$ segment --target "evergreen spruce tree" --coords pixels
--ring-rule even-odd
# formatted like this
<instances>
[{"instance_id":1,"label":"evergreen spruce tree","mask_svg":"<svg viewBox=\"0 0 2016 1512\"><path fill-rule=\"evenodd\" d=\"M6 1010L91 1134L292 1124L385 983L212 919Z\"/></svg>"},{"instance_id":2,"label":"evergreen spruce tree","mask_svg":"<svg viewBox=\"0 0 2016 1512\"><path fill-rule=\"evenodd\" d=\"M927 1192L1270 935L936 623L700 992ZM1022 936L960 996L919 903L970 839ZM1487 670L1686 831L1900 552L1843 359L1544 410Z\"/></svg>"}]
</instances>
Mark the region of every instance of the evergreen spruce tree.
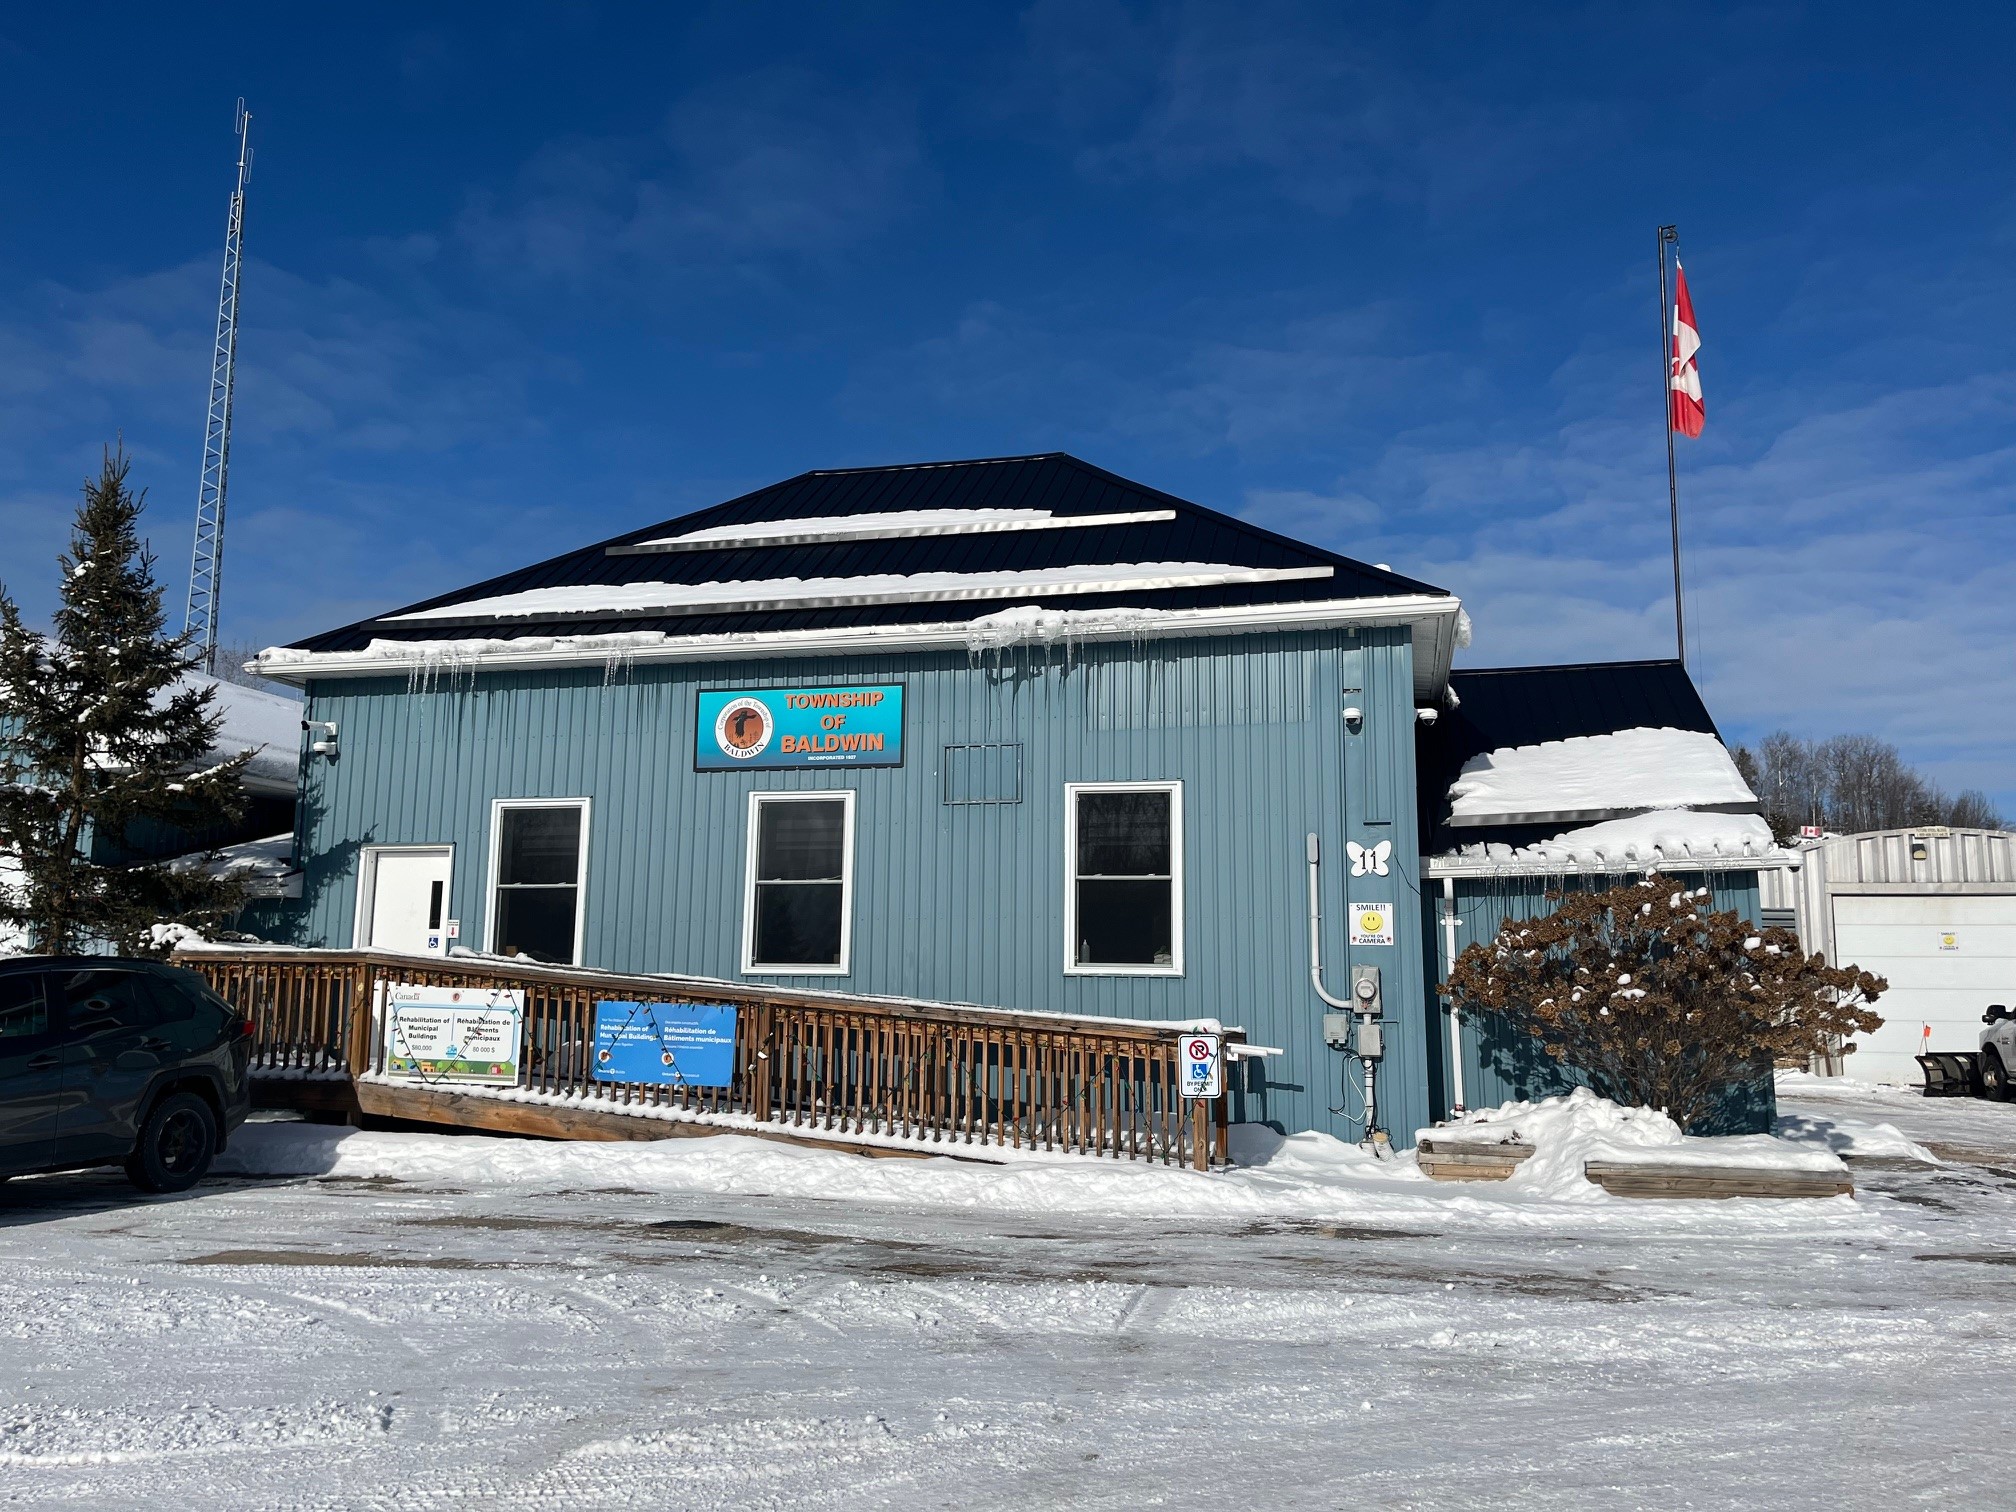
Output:
<instances>
[{"instance_id":1,"label":"evergreen spruce tree","mask_svg":"<svg viewBox=\"0 0 2016 1512\"><path fill-rule=\"evenodd\" d=\"M209 681L187 676L200 665L184 638L164 635L161 588L153 581L154 560L135 532L145 499L127 486L130 463L122 449L107 448L100 476L86 483L68 554L62 558L61 604L47 637L25 628L15 603L0 584L0 918L0 932L20 931L32 950L55 954L112 949L129 954L164 953L168 947L156 925L213 926L242 906L242 886L199 869L175 871L164 865L105 866L91 863L85 850L93 832L119 838L135 820L151 819L193 829L234 819L242 808L240 774L254 752L207 762L221 727Z\"/></svg>"}]
</instances>

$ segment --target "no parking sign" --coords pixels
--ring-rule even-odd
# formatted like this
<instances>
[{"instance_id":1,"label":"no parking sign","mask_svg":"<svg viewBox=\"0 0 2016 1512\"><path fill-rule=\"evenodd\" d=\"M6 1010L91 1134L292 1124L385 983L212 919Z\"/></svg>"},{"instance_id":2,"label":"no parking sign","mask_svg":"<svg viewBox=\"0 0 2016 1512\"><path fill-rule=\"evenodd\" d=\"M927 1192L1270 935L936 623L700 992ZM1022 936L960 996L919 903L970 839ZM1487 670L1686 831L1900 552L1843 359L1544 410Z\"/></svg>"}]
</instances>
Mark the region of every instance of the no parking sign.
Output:
<instances>
[{"instance_id":1,"label":"no parking sign","mask_svg":"<svg viewBox=\"0 0 2016 1512\"><path fill-rule=\"evenodd\" d=\"M1181 1095L1190 1098L1215 1098L1223 1091L1221 1037L1214 1034L1192 1033L1179 1036L1179 1074Z\"/></svg>"}]
</instances>

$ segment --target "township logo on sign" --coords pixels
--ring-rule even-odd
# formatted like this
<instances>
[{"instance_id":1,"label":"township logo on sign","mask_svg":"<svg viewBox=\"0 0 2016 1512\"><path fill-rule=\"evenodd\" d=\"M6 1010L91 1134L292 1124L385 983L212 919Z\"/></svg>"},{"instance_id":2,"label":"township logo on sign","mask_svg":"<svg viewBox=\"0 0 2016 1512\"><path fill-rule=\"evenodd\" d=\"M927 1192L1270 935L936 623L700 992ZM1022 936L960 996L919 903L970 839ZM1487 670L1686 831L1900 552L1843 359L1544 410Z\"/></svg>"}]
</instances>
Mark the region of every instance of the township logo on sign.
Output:
<instances>
[{"instance_id":1,"label":"township logo on sign","mask_svg":"<svg viewBox=\"0 0 2016 1512\"><path fill-rule=\"evenodd\" d=\"M752 760L768 746L774 730L774 723L768 707L760 700L752 697L739 697L725 704L715 720L715 739L722 753L738 761Z\"/></svg>"}]
</instances>

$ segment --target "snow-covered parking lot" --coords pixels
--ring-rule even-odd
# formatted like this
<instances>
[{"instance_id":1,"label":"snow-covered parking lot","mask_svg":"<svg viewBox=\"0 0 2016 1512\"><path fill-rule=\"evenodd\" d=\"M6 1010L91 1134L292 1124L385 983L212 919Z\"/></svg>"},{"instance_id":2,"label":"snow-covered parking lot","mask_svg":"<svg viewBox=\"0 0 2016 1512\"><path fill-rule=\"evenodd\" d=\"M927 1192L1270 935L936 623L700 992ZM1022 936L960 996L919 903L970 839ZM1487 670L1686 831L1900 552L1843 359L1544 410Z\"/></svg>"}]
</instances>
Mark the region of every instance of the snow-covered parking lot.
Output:
<instances>
[{"instance_id":1,"label":"snow-covered parking lot","mask_svg":"<svg viewBox=\"0 0 2016 1512\"><path fill-rule=\"evenodd\" d=\"M1065 1162L999 1168L854 1158L727 1138L594 1147L257 1124L234 1142L233 1168L180 1199L139 1199L113 1174L68 1175L0 1185L0 1502L77 1507L1347 1506L1858 1507L2010 1503L2006 1405L2016 1324L2016 1107L1796 1089L1783 1102L1807 1137L1903 1150L1868 1126L1889 1122L1945 1161L1857 1160L1854 1201L1659 1203L1447 1187L1295 1141L1259 1170L1212 1177Z\"/></svg>"}]
</instances>

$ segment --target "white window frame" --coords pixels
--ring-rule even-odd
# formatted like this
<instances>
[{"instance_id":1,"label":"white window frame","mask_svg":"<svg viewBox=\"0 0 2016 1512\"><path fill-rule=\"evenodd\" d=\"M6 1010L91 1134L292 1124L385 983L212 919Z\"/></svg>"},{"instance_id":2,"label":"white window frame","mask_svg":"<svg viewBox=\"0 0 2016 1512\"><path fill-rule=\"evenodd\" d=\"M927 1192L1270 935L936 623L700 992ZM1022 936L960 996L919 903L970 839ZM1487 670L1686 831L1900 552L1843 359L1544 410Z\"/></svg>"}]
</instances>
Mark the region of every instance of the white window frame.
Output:
<instances>
[{"instance_id":1,"label":"white window frame","mask_svg":"<svg viewBox=\"0 0 2016 1512\"><path fill-rule=\"evenodd\" d=\"M492 798L489 818L488 855L484 894L485 918L483 939L485 952L494 954L497 948L495 933L498 920L497 892L499 883L502 816L508 810L549 809L576 809L580 816L580 838L578 846L573 960L568 964L578 966L583 963L585 913L591 829L591 800L586 797L562 798Z\"/></svg>"},{"instance_id":2,"label":"white window frame","mask_svg":"<svg viewBox=\"0 0 2016 1512\"><path fill-rule=\"evenodd\" d=\"M1182 977L1185 971L1185 883L1183 804L1182 780L1144 780L1136 781L1065 783L1065 829L1064 862L1065 882L1064 973L1071 976L1127 976ZM1079 797L1086 793L1161 791L1170 795L1170 817L1172 944L1170 965L1085 964L1077 964L1078 883L1077 858Z\"/></svg>"},{"instance_id":3,"label":"white window frame","mask_svg":"<svg viewBox=\"0 0 2016 1512\"><path fill-rule=\"evenodd\" d=\"M755 790L750 793L747 824L741 965L742 975L779 976L845 976L851 974L852 912L854 897L855 851L855 789ZM843 838L840 958L837 964L800 964L766 965L754 960L759 825L761 808L767 804L834 800L843 802Z\"/></svg>"},{"instance_id":4,"label":"white window frame","mask_svg":"<svg viewBox=\"0 0 2016 1512\"><path fill-rule=\"evenodd\" d=\"M448 874L444 887L444 930L453 899L454 874L456 867L456 846L451 842L376 844L360 848L358 882L353 918L352 949L370 948L366 943L375 902L379 858L386 854L403 855L445 853L448 860Z\"/></svg>"}]
</instances>

